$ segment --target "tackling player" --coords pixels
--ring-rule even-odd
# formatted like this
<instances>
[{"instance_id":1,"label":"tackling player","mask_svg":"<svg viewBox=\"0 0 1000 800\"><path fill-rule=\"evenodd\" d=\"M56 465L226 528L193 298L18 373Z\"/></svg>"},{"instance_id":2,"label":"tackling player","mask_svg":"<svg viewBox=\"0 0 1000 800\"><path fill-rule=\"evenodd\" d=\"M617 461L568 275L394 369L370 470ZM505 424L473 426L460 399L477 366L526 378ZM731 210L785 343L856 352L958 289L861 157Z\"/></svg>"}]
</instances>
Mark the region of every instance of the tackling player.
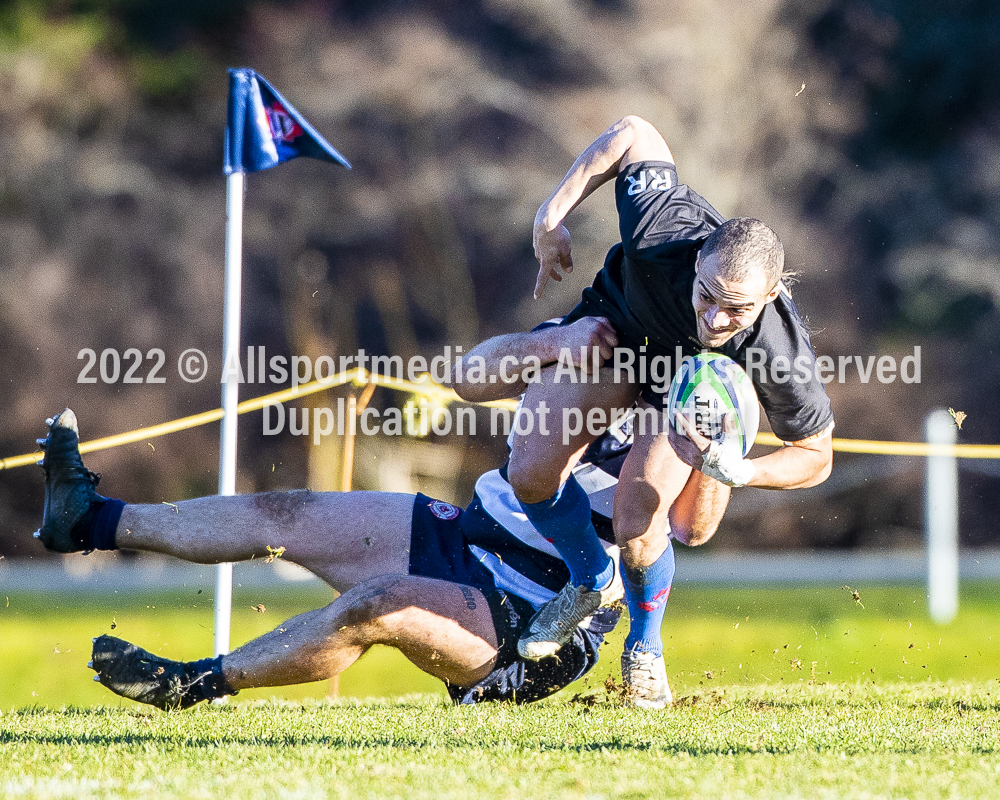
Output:
<instances>
[{"instance_id":1,"label":"tackling player","mask_svg":"<svg viewBox=\"0 0 1000 800\"><path fill-rule=\"evenodd\" d=\"M180 708L247 689L315 681L338 675L375 643L395 647L422 670L444 681L454 702L471 703L492 700L533 701L553 693L592 669L604 634L613 628L621 612L605 608L575 630L556 658L537 663L518 656L515 643L532 615L568 581L569 573L554 547L523 519L503 468L480 476L472 503L465 509L424 496L375 492L317 493L306 491L276 492L230 497L213 496L170 504L136 505L96 494L97 476L86 469L79 454L76 416L68 409L52 420L44 444L45 506L39 537L46 548L60 552L123 549L157 552L199 563L240 561L268 555L268 548L284 547L283 558L305 567L343 594L326 607L300 615L227 655L190 662L166 660L112 636L95 638L91 665L97 680L119 695L165 709ZM595 441L575 471L593 500L594 522L610 558L616 558L610 519L617 475L631 442L627 424ZM469 354L491 354L542 354L591 339L603 322L587 319L577 323L492 339ZM723 509L712 520L705 512L704 488L715 483L698 475L681 494L698 515L677 514L674 533L687 541L711 535ZM648 671L630 677L631 684L646 690L636 696L637 705L665 706L671 699L666 677L647 687L642 682L653 675ZM512 384L505 390L516 395L524 385Z\"/></svg>"}]
</instances>

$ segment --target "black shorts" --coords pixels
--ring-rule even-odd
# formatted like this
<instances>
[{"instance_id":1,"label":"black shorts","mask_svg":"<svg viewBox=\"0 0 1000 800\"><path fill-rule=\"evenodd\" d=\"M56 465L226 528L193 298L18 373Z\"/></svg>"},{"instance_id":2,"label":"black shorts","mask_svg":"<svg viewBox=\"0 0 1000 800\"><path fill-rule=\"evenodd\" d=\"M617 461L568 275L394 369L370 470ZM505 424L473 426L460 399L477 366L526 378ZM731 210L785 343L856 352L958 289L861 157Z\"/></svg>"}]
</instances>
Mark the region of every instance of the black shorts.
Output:
<instances>
[{"instance_id":1,"label":"black shorts","mask_svg":"<svg viewBox=\"0 0 1000 800\"><path fill-rule=\"evenodd\" d=\"M535 612L534 607L525 600L496 587L492 575L469 550L459 522L463 510L453 505L417 493L412 513L409 574L471 586L483 592L489 605L498 643L498 654L494 670L476 685L465 687L447 685L447 691L455 704L471 704L490 701L532 702L553 694L589 672L598 661L598 652L604 636L578 627L573 638L554 656L537 662L521 658L517 651L517 642Z\"/></svg>"}]
</instances>

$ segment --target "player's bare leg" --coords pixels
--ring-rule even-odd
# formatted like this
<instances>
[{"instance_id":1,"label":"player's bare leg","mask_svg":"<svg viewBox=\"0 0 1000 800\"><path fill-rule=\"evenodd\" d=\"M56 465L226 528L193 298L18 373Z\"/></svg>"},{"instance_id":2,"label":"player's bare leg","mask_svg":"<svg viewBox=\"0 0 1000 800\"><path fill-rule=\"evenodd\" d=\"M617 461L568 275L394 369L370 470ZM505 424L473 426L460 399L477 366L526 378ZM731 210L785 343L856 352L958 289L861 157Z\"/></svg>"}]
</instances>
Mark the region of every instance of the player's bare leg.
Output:
<instances>
[{"instance_id":1,"label":"player's bare leg","mask_svg":"<svg viewBox=\"0 0 1000 800\"><path fill-rule=\"evenodd\" d=\"M544 537L552 542L569 569L570 581L558 595L538 610L519 642L518 651L523 657L535 659L553 656L572 636L579 623L602 606L617 601L622 597L621 581L612 559L608 556L593 527L590 504L585 491L570 473L585 449L612 421L614 408L622 415L632 404L639 389L627 383L616 381L613 369L601 369L597 382L579 383L555 382L555 367L543 371L543 382L529 385L521 408L533 423L532 432L514 437L507 476L527 518ZM541 419L546 418L547 434L541 427Z\"/></svg>"},{"instance_id":2,"label":"player's bare leg","mask_svg":"<svg viewBox=\"0 0 1000 800\"><path fill-rule=\"evenodd\" d=\"M564 376L559 383L554 382L555 368L549 367L542 371L542 382L529 384L522 403L523 414L530 415L533 426L529 433L514 435L508 468L508 478L519 502L530 504L541 502L553 496L568 477L585 449L610 423L612 410L619 409L622 414L632 406L638 394L638 388L624 381L615 382L615 371L609 368L601 369L597 383L572 383ZM587 418L592 409L604 411L604 423L588 427ZM544 416L548 434L540 433L540 420ZM576 430L573 423L582 419L582 430ZM567 417L563 410L571 410Z\"/></svg>"},{"instance_id":3,"label":"player's bare leg","mask_svg":"<svg viewBox=\"0 0 1000 800\"><path fill-rule=\"evenodd\" d=\"M714 487L718 482L692 471L675 453L662 426L665 416L643 403L640 410L647 427L644 432L641 421L634 428L634 443L622 467L616 492L613 520L616 538L620 546L626 601L630 614L630 627L622 657L622 674L633 704L647 708L663 708L673 702L662 654L661 626L674 572L673 550L669 538L672 523L677 525L676 536L686 543L697 544L710 536L722 515L728 500L728 488L719 493Z\"/></svg>"},{"instance_id":4,"label":"player's bare leg","mask_svg":"<svg viewBox=\"0 0 1000 800\"><path fill-rule=\"evenodd\" d=\"M423 671L457 686L471 687L488 675L496 662L498 642L488 603L479 589L431 579L406 576L384 576L355 587L324 608L302 614L226 656L194 662L178 662L160 658L122 640L106 636L95 638L92 667L97 673L96 679L119 695L167 709L184 708L203 700L235 693L242 689L287 685L329 679L350 666L375 643L395 647Z\"/></svg>"},{"instance_id":5,"label":"player's bare leg","mask_svg":"<svg viewBox=\"0 0 1000 800\"><path fill-rule=\"evenodd\" d=\"M626 458L621 470L615 496L613 520L616 540L620 548L623 567L627 569L641 569L653 564L665 550L670 529L670 510L686 485L692 470L675 453L663 428L665 416L642 402L633 429L634 436L633 445Z\"/></svg>"},{"instance_id":6,"label":"player's bare leg","mask_svg":"<svg viewBox=\"0 0 1000 800\"><path fill-rule=\"evenodd\" d=\"M131 505L97 494L98 476L86 469L79 452L79 432L75 415L68 409L49 420L49 434L44 440L45 502L42 526L36 535L47 548L60 552L123 548L157 552L199 563L216 563L264 557L284 547L283 557L304 566L341 591L379 574L407 574L413 496L372 492L342 493L316 493L305 490L228 497L214 496L168 504Z\"/></svg>"},{"instance_id":7,"label":"player's bare leg","mask_svg":"<svg viewBox=\"0 0 1000 800\"><path fill-rule=\"evenodd\" d=\"M497 639L487 599L478 589L428 578L385 576L355 587L326 607L300 615L223 657L223 672L234 689L286 685L327 679L344 671L376 643L395 647L422 671L458 686L471 686L490 674L497 656Z\"/></svg>"},{"instance_id":8,"label":"player's bare leg","mask_svg":"<svg viewBox=\"0 0 1000 800\"><path fill-rule=\"evenodd\" d=\"M337 493L296 490L227 497L213 496L167 504L151 505L126 505L117 527L116 542L119 548L157 552L197 563L216 563L265 557L278 548L285 548L281 557L305 567L341 592L378 575L408 573L413 495L378 492Z\"/></svg>"}]
</instances>

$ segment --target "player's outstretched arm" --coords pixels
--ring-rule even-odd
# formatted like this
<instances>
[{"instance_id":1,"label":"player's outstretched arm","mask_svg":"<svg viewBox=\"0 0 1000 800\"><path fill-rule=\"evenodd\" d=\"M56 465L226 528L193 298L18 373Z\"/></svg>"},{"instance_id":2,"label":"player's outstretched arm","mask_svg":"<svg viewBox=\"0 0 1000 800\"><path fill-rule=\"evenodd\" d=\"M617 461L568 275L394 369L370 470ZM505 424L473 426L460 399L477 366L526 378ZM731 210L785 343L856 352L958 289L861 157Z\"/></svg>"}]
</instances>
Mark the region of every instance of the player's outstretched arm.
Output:
<instances>
[{"instance_id":1,"label":"player's outstretched arm","mask_svg":"<svg viewBox=\"0 0 1000 800\"><path fill-rule=\"evenodd\" d=\"M673 163L673 157L663 138L651 124L637 116L630 115L617 122L598 137L577 159L553 193L541 206L536 214L533 231L534 252L540 266L534 293L535 300L541 296L549 279L561 281L563 275L573 271L570 234L563 223L567 215L596 189L616 176L621 168L637 161L653 160Z\"/></svg>"},{"instance_id":2,"label":"player's outstretched arm","mask_svg":"<svg viewBox=\"0 0 1000 800\"><path fill-rule=\"evenodd\" d=\"M587 371L593 362L592 358L581 359L581 348L589 352L596 347L600 353L600 363L611 357L618 342L613 328L605 318L586 317L568 325L558 325L524 333L503 334L485 341L466 353L452 368L450 386L467 402L486 402L517 397L525 391L529 382L536 378L541 368L563 359Z\"/></svg>"}]
</instances>

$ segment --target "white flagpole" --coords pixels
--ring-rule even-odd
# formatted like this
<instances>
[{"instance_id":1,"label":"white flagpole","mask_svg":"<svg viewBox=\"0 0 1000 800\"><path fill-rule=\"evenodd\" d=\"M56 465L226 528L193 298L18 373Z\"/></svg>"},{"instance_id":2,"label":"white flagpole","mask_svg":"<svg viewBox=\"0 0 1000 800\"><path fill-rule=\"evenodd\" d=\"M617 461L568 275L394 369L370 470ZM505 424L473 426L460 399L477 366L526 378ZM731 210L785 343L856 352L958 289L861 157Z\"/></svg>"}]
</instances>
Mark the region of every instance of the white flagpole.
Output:
<instances>
[{"instance_id":1,"label":"white flagpole","mask_svg":"<svg viewBox=\"0 0 1000 800\"><path fill-rule=\"evenodd\" d=\"M235 494L237 459L237 410L239 386L238 370L225 370L230 358L239 359L241 312L241 276L244 185L245 177L243 171L233 171L227 178L224 314L223 351L225 381L222 388L223 418L221 424L219 486L218 495L231 496ZM214 651L215 656L227 654L230 648L233 567L232 563L222 563L217 566L215 602Z\"/></svg>"}]
</instances>

